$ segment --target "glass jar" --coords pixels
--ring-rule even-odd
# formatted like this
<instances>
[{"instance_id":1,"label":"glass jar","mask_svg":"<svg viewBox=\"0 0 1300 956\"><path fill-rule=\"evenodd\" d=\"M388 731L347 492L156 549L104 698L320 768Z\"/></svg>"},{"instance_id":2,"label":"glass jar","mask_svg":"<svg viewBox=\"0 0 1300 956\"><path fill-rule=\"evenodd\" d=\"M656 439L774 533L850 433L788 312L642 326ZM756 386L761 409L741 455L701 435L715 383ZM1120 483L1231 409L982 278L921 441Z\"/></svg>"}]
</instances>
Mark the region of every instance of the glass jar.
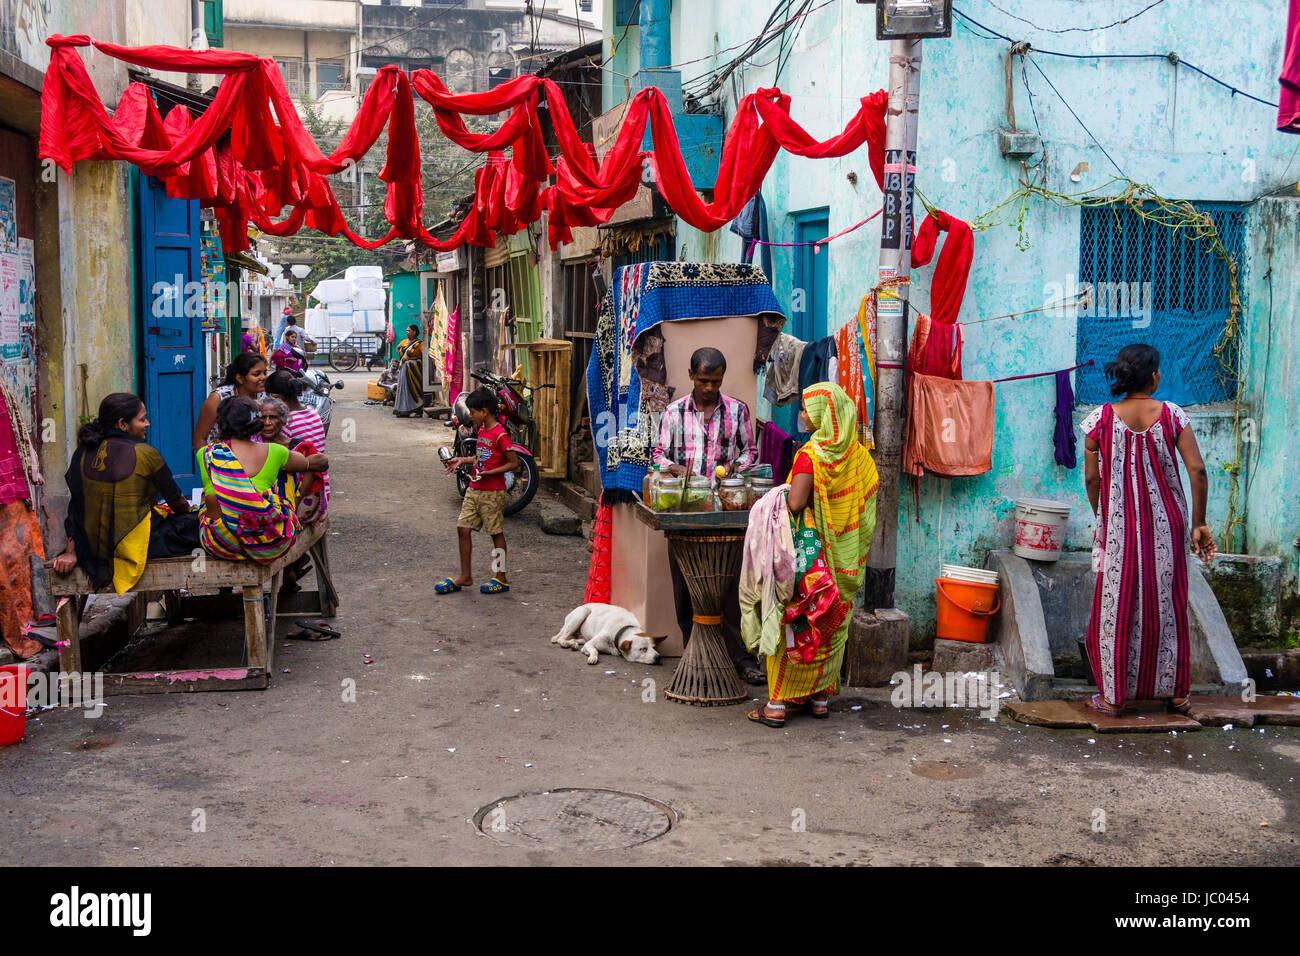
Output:
<instances>
[{"instance_id":1,"label":"glass jar","mask_svg":"<svg viewBox=\"0 0 1300 956\"><path fill-rule=\"evenodd\" d=\"M760 477L752 477L748 479L749 490L748 505L750 508L769 492L774 488L774 481L772 478Z\"/></svg>"},{"instance_id":2,"label":"glass jar","mask_svg":"<svg viewBox=\"0 0 1300 956\"><path fill-rule=\"evenodd\" d=\"M674 512L679 510L682 487L682 480L666 471L655 471L651 485L648 504L655 512Z\"/></svg>"},{"instance_id":3,"label":"glass jar","mask_svg":"<svg viewBox=\"0 0 1300 956\"><path fill-rule=\"evenodd\" d=\"M746 510L749 506L749 493L746 487L746 480L741 477L732 477L722 479L719 485L718 495L721 511L735 511Z\"/></svg>"},{"instance_id":4,"label":"glass jar","mask_svg":"<svg viewBox=\"0 0 1300 956\"><path fill-rule=\"evenodd\" d=\"M691 475L688 480L686 490L681 502L680 511L688 513L709 512L713 511L713 493L710 479L706 476L699 476Z\"/></svg>"}]
</instances>

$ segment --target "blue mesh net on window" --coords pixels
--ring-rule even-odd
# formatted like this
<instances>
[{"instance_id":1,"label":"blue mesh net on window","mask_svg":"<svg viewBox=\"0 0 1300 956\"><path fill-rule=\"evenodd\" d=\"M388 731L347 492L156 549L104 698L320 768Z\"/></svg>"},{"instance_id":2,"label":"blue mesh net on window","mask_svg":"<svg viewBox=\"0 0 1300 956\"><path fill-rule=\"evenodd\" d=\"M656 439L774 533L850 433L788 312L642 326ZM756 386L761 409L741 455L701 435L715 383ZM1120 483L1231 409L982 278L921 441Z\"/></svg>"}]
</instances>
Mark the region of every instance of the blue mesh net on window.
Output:
<instances>
[{"instance_id":1,"label":"blue mesh net on window","mask_svg":"<svg viewBox=\"0 0 1300 956\"><path fill-rule=\"evenodd\" d=\"M1080 285L1091 284L1095 292L1091 308L1079 312L1077 336L1077 362L1094 361L1094 365L1078 370L1076 392L1080 403L1099 403L1113 400L1103 370L1122 347L1139 342L1154 346L1161 354L1162 383L1156 397L1184 406L1228 400L1236 394L1235 355L1215 356L1214 349L1223 340L1230 309L1230 284L1227 264L1213 252L1207 240L1190 240L1177 230L1152 222L1125 207L1081 209ZM1239 263L1244 229L1245 209L1231 204L1201 202L1196 208L1212 216L1228 254Z\"/></svg>"}]
</instances>

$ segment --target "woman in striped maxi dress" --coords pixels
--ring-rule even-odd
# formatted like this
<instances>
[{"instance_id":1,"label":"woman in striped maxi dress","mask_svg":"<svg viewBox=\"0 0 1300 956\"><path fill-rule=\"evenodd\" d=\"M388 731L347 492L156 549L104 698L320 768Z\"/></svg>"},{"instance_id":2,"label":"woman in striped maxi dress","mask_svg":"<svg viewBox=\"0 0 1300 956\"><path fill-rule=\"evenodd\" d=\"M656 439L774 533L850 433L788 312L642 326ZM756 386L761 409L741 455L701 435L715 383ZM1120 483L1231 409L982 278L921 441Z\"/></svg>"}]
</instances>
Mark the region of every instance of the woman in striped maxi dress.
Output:
<instances>
[{"instance_id":1,"label":"woman in striped maxi dress","mask_svg":"<svg viewBox=\"0 0 1300 956\"><path fill-rule=\"evenodd\" d=\"M1188 418L1179 406L1151 398L1161 380L1158 352L1146 344L1126 346L1106 369L1113 394L1124 398L1098 408L1084 420L1087 492L1096 517L1093 562L1097 576L1086 646L1099 691L1088 706L1111 716L1120 714L1127 702L1137 699L1166 699L1174 710L1185 713L1189 707L1191 657L1187 610L1189 521L1175 449L1187 468L1192 494L1190 545L1205 562L1212 558L1216 547L1205 519L1208 482L1206 470Z\"/></svg>"}]
</instances>

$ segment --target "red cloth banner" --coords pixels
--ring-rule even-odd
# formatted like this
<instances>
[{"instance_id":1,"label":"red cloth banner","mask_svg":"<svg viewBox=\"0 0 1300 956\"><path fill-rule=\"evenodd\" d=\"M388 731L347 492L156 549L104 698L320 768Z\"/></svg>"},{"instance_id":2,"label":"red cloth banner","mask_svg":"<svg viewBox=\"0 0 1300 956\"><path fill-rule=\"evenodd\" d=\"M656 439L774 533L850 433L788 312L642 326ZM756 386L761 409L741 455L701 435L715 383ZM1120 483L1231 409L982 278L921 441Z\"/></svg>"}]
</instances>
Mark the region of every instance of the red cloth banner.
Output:
<instances>
[{"instance_id":1,"label":"red cloth banner","mask_svg":"<svg viewBox=\"0 0 1300 956\"><path fill-rule=\"evenodd\" d=\"M418 69L411 77L392 65L380 68L340 146L325 157L302 123L274 60L226 50L190 51L168 46L125 47L80 36L54 36L43 91L39 154L68 171L80 160L125 160L163 181L170 196L197 199L215 210L228 251L247 249L247 223L270 235L289 236L305 226L373 249L395 239L413 239L443 251L467 243L486 247L547 215L551 248L572 238L572 227L600 225L635 195L647 162L656 185L674 212L695 228L712 232L733 219L758 190L779 149L806 158L840 157L868 144L869 162L878 184L883 183L884 91L869 95L841 133L820 142L789 117L790 97L775 89L762 89L743 98L725 138L711 203L703 200L689 177L665 98L656 88L643 89L632 98L613 148L599 162L592 145L581 140L559 87L551 80L525 75L483 93L452 94L433 72ZM414 93L430 104L441 133L465 149L487 155L475 176L475 203L453 237L439 241L424 227L419 143L414 114ZM197 120L181 105L162 118L148 88L136 82L128 87L112 117L103 106L82 61L79 48L92 45L101 53L150 69L223 75L213 102ZM361 160L387 127L387 161L379 176L388 186L383 212L390 228L385 236L369 240L355 234L347 224L326 178ZM507 120L491 134L471 133L462 117L510 111ZM537 109L544 94L560 152L554 163L548 153ZM654 149L640 149L648 125Z\"/></svg>"}]
</instances>

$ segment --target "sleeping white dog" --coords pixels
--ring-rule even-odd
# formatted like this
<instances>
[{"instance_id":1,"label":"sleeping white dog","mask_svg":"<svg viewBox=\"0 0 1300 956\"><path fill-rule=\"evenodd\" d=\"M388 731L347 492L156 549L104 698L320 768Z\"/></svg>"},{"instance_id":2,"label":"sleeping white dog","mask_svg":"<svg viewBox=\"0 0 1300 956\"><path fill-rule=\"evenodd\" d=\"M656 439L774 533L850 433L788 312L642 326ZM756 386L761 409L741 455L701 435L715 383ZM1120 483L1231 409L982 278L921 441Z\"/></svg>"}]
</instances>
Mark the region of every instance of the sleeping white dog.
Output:
<instances>
[{"instance_id":1,"label":"sleeping white dog","mask_svg":"<svg viewBox=\"0 0 1300 956\"><path fill-rule=\"evenodd\" d=\"M568 613L560 632L551 638L551 642L570 649L579 649L587 656L587 664L597 664L599 653L619 653L628 661L634 663L657 664L661 658L655 646L666 638L647 635L631 612L621 607L598 603L587 603Z\"/></svg>"}]
</instances>

